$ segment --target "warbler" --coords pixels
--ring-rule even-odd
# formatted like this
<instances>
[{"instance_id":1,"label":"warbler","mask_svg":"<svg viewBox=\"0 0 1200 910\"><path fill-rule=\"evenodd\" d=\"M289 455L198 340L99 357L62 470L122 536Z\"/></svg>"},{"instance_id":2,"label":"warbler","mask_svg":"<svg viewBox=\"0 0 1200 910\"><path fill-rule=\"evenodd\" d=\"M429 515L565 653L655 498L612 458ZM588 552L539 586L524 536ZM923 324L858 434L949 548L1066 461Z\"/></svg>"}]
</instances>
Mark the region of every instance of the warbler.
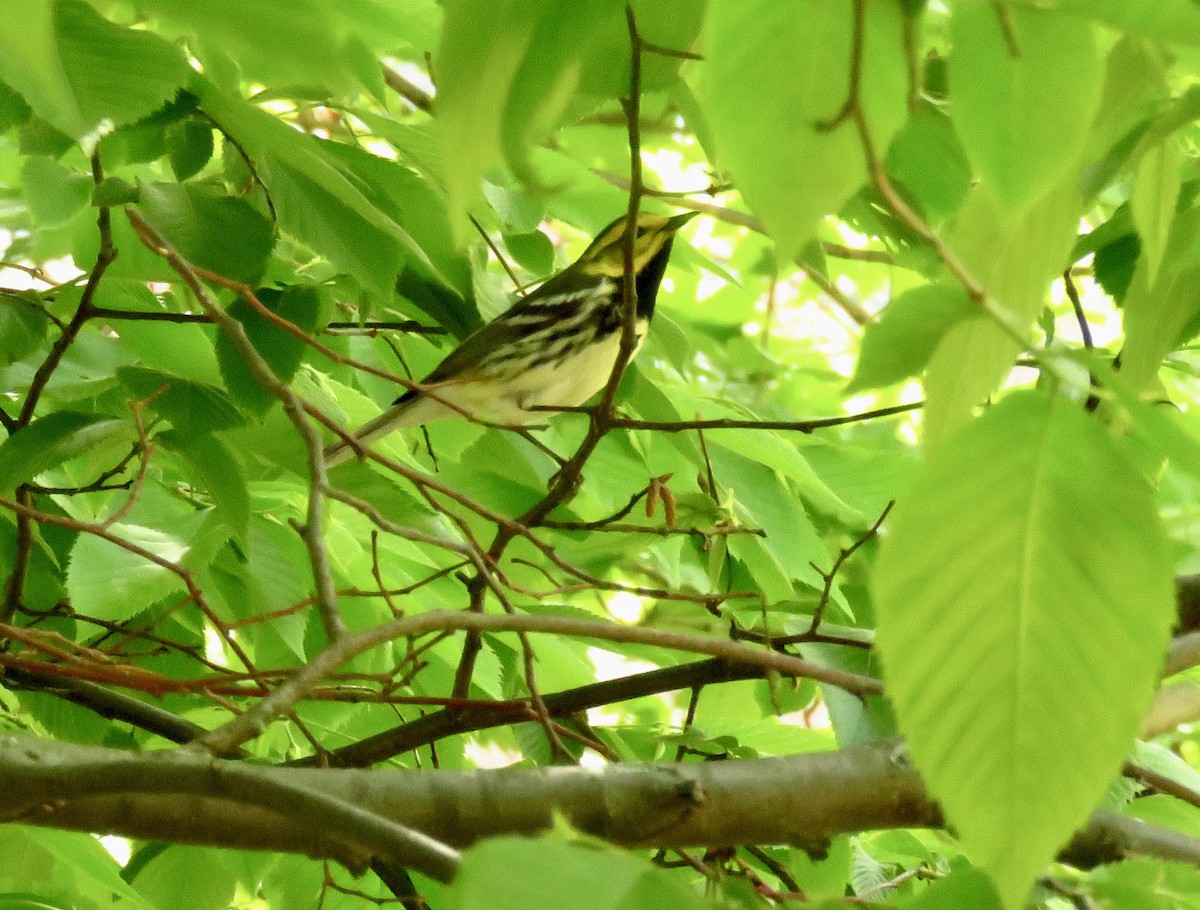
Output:
<instances>
[{"instance_id":1,"label":"warbler","mask_svg":"<svg viewBox=\"0 0 1200 910\"><path fill-rule=\"evenodd\" d=\"M622 216L606 227L575 262L469 336L420 383L434 395L409 389L387 410L354 433L360 448L394 431L464 414L497 423L523 425L548 416L537 409L580 406L608 383L620 347L625 259L626 216ZM646 213L638 214L632 252L636 291L635 354L646 334L676 232L697 213L689 212L671 217ZM341 439L325 448L326 465L337 465L354 455L354 447Z\"/></svg>"}]
</instances>

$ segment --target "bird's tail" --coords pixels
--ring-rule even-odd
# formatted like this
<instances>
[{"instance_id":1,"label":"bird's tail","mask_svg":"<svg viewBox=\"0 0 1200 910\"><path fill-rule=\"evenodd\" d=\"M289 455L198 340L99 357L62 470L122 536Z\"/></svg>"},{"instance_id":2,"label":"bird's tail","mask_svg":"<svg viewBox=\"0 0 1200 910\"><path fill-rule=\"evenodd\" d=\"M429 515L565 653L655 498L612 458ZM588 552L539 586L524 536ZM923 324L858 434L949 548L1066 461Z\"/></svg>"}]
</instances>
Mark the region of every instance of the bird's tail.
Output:
<instances>
[{"instance_id":1,"label":"bird's tail","mask_svg":"<svg viewBox=\"0 0 1200 910\"><path fill-rule=\"evenodd\" d=\"M411 399L392 406L373 419L356 430L354 436L360 447L364 447L396 430L415 425L420 422L411 412L414 401ZM356 449L345 441L340 439L324 448L324 457L327 468L332 468L348 460L356 455Z\"/></svg>"}]
</instances>

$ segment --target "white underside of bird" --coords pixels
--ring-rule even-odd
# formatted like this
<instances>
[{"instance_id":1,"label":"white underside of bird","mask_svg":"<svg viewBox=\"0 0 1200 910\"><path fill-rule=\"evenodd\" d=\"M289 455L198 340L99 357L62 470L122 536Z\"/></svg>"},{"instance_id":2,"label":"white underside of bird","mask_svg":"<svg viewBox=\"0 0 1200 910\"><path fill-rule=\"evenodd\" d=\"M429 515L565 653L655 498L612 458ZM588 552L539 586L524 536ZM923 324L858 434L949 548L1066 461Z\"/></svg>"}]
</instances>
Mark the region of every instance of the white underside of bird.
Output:
<instances>
[{"instance_id":1,"label":"white underside of bird","mask_svg":"<svg viewBox=\"0 0 1200 910\"><path fill-rule=\"evenodd\" d=\"M437 398L424 394L393 406L359 429L354 436L363 447L397 430L464 415L499 424L522 425L544 421L554 415L550 409L578 407L606 386L619 352L621 337L619 330L592 344L514 375L503 383L504 395L498 398L496 382L463 379L425 385ZM355 451L349 444L340 441L329 446L324 453L327 466L332 467L354 457ZM635 326L635 355L640 348L648 327L646 321L639 319Z\"/></svg>"}]
</instances>

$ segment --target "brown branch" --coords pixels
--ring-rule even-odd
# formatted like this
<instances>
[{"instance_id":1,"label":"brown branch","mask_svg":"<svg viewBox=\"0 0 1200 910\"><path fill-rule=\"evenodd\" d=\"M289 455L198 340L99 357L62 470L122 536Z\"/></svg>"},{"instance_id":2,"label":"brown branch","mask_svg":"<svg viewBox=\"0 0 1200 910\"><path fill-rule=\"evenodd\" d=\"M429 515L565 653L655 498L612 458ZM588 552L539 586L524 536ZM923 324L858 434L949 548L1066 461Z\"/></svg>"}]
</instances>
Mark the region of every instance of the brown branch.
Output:
<instances>
[{"instance_id":1,"label":"brown branch","mask_svg":"<svg viewBox=\"0 0 1200 910\"><path fill-rule=\"evenodd\" d=\"M614 418L611 425L616 428L656 430L662 432L679 432L699 429L704 430L743 429L793 431L808 434L818 429L855 423L894 415L922 408L924 401L881 408L849 415L800 421L774 421L754 419L721 418L705 420L677 421L652 421L627 418Z\"/></svg>"},{"instance_id":2,"label":"brown branch","mask_svg":"<svg viewBox=\"0 0 1200 910\"><path fill-rule=\"evenodd\" d=\"M877 534L880 527L895 504L895 500L890 500L870 528L856 540L851 546L842 548L828 573L811 563L812 568L823 578L823 588L808 631L811 635L817 632L830 599L833 581L846 561L869 540Z\"/></svg>"},{"instance_id":3,"label":"brown branch","mask_svg":"<svg viewBox=\"0 0 1200 910\"><path fill-rule=\"evenodd\" d=\"M41 396L63 357L93 312L93 301L101 281L110 264L115 260L117 253L112 241L111 214L109 206L99 206L97 218L100 242L96 260L83 290L78 307L66 327L34 374L24 402L15 422L15 428L20 429L31 421ZM103 172L98 149L92 154L91 163L93 181L97 185L103 181Z\"/></svg>"},{"instance_id":4,"label":"brown branch","mask_svg":"<svg viewBox=\"0 0 1200 910\"><path fill-rule=\"evenodd\" d=\"M234 719L205 736L201 744L218 756L258 735L269 721L292 708L311 688L345 662L388 641L434 632L457 631L482 633L508 631L594 638L606 641L643 644L725 658L729 660L753 664L782 673L816 679L861 695L881 693L882 687L877 679L723 639L567 617L532 615L486 614L475 612L431 611L346 635L326 647L265 698Z\"/></svg>"},{"instance_id":5,"label":"brown branch","mask_svg":"<svg viewBox=\"0 0 1200 910\"><path fill-rule=\"evenodd\" d=\"M310 478L305 523L294 525L305 544L318 597L318 607L328 638L334 641L345 632L345 624L338 609L336 589L323 536L323 520L326 494L329 487L323 452L324 446L317 429L309 419L303 401L275 373L250 340L242 323L221 308L201 280L196 267L182 257L164 237L132 208L126 208L126 214L137 235L150 250L163 257L190 288L206 313L237 348L252 375L264 390L282 402L285 412L307 448Z\"/></svg>"}]
</instances>

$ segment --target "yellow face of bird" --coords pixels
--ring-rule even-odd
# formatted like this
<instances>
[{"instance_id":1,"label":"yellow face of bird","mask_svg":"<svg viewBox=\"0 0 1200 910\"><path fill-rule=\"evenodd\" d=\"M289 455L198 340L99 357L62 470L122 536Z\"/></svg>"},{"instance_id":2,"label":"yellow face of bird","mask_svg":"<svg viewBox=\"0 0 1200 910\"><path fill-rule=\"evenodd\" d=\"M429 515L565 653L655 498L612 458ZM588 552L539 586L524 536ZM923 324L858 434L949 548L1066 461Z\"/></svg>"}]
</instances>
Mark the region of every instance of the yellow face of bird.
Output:
<instances>
[{"instance_id":1,"label":"yellow face of bird","mask_svg":"<svg viewBox=\"0 0 1200 910\"><path fill-rule=\"evenodd\" d=\"M600 232L577 262L590 274L616 278L625 274L626 217L622 216ZM661 251L663 247L683 225L698 213L690 212L674 216L666 216L642 212L638 214L636 232L633 247L633 272L637 275Z\"/></svg>"}]
</instances>

